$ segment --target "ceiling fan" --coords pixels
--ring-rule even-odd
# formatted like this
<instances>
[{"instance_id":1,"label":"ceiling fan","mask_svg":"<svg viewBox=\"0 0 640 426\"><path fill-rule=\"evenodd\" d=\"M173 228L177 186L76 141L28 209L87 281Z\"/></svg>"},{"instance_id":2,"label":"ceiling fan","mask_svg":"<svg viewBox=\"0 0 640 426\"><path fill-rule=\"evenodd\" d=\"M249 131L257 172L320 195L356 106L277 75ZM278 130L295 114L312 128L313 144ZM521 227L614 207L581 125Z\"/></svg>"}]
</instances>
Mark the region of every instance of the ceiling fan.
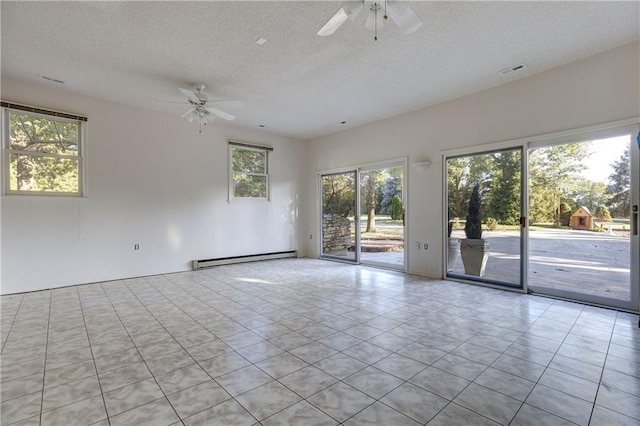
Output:
<instances>
[{"instance_id":1,"label":"ceiling fan","mask_svg":"<svg viewBox=\"0 0 640 426\"><path fill-rule=\"evenodd\" d=\"M363 8L367 9L368 13L365 25L366 28L374 31L374 40L377 40L377 30L383 26L384 21L390 17L406 35L414 32L424 24L421 21L409 6L406 1L384 0L360 0L358 1L347 1L343 2L340 8L318 32L317 34L321 36L327 36L331 35L344 23L348 20L354 20Z\"/></svg>"},{"instance_id":2,"label":"ceiling fan","mask_svg":"<svg viewBox=\"0 0 640 426\"><path fill-rule=\"evenodd\" d=\"M241 103L236 101L218 100L214 100L204 91L205 85L201 83L195 83L192 90L180 88L180 92L187 97L188 104L192 107L181 116L191 122L197 119L200 126L205 125L216 116L229 121L234 120L236 116L212 106L211 104L218 103L223 103L231 107L240 107Z\"/></svg>"}]
</instances>

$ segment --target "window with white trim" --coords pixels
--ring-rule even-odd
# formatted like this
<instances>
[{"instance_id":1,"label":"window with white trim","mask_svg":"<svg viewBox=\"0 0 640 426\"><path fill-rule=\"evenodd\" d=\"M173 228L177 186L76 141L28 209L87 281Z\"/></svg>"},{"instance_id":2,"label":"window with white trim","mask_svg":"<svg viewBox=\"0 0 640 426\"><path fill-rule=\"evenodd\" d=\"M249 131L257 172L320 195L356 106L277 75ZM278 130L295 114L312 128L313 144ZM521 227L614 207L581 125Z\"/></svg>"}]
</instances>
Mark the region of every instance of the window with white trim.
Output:
<instances>
[{"instance_id":1,"label":"window with white trim","mask_svg":"<svg viewBox=\"0 0 640 426\"><path fill-rule=\"evenodd\" d=\"M273 148L252 145L234 142L229 142L230 176L230 200L240 200L244 199L255 200L269 200L269 152Z\"/></svg>"},{"instance_id":2,"label":"window with white trim","mask_svg":"<svg viewBox=\"0 0 640 426\"><path fill-rule=\"evenodd\" d=\"M4 172L5 194L24 194L67 195L78 196L82 195L82 182L83 162L82 151L83 127L87 118L16 105L3 103L3 121Z\"/></svg>"}]
</instances>

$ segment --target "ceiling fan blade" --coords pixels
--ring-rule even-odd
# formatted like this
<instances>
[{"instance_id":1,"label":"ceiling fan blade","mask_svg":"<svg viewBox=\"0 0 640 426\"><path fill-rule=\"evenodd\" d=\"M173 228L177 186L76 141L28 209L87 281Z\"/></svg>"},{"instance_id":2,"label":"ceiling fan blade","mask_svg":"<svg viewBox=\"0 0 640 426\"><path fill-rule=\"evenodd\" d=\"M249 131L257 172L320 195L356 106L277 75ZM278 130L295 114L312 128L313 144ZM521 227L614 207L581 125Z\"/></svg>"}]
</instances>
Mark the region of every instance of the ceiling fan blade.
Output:
<instances>
[{"instance_id":1,"label":"ceiling fan blade","mask_svg":"<svg viewBox=\"0 0 640 426\"><path fill-rule=\"evenodd\" d=\"M333 34L347 19L354 20L364 6L364 0L359 0L357 1L346 1L342 3L341 7L327 23L316 33L321 36L327 36Z\"/></svg>"},{"instance_id":2,"label":"ceiling fan blade","mask_svg":"<svg viewBox=\"0 0 640 426\"><path fill-rule=\"evenodd\" d=\"M184 101L177 101L159 100L150 100L151 102L168 103L178 104L189 105L189 102L182 100Z\"/></svg>"},{"instance_id":3,"label":"ceiling fan blade","mask_svg":"<svg viewBox=\"0 0 640 426\"><path fill-rule=\"evenodd\" d=\"M219 106L223 108L241 108L243 107L243 103L239 101L231 100L212 100L208 102L217 105L215 106Z\"/></svg>"},{"instance_id":4,"label":"ceiling fan blade","mask_svg":"<svg viewBox=\"0 0 640 426\"><path fill-rule=\"evenodd\" d=\"M395 2L389 2L387 5L387 13L403 32L406 35L414 32L421 27L423 23L408 5Z\"/></svg>"},{"instance_id":5,"label":"ceiling fan blade","mask_svg":"<svg viewBox=\"0 0 640 426\"><path fill-rule=\"evenodd\" d=\"M328 36L333 34L342 24L348 20L348 16L344 8L345 7L341 7L317 33L317 35L322 36Z\"/></svg>"},{"instance_id":6,"label":"ceiling fan blade","mask_svg":"<svg viewBox=\"0 0 640 426\"><path fill-rule=\"evenodd\" d=\"M196 109L194 108L192 108L190 109L184 113L181 117L184 118L188 116L190 114L194 112L195 112Z\"/></svg>"},{"instance_id":7,"label":"ceiling fan blade","mask_svg":"<svg viewBox=\"0 0 640 426\"><path fill-rule=\"evenodd\" d=\"M200 103L201 101L196 95L193 91L186 89L179 88L180 92L182 92L191 102L196 103Z\"/></svg>"},{"instance_id":8,"label":"ceiling fan blade","mask_svg":"<svg viewBox=\"0 0 640 426\"><path fill-rule=\"evenodd\" d=\"M237 117L233 115L210 106L209 106L205 108L207 109L206 110L219 117L229 121L233 120Z\"/></svg>"}]
</instances>

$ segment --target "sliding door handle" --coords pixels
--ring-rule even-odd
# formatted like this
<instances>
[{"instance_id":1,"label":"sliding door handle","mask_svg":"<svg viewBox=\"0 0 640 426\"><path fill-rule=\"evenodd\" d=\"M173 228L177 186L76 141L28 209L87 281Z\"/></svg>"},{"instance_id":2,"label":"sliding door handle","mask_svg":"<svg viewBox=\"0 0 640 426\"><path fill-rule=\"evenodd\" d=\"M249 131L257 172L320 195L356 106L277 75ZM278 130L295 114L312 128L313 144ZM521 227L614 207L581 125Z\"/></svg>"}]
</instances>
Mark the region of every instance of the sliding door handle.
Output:
<instances>
[{"instance_id":1,"label":"sliding door handle","mask_svg":"<svg viewBox=\"0 0 640 426\"><path fill-rule=\"evenodd\" d=\"M638 235L638 206L634 204L633 208L632 219L632 225L631 223L632 229L632 235Z\"/></svg>"}]
</instances>

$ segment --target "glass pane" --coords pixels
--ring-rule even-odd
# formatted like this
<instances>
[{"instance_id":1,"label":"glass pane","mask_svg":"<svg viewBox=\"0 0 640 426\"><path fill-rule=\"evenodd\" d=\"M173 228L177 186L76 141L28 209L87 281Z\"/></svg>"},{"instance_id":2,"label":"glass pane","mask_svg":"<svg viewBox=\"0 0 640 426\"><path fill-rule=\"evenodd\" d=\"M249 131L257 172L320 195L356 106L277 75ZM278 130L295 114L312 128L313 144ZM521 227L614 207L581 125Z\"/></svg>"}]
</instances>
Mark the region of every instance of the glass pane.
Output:
<instances>
[{"instance_id":1,"label":"glass pane","mask_svg":"<svg viewBox=\"0 0 640 426\"><path fill-rule=\"evenodd\" d=\"M14 150L54 154L78 156L78 144L79 124L76 122L61 121L52 119L36 117L26 114L10 113L10 149Z\"/></svg>"},{"instance_id":2,"label":"glass pane","mask_svg":"<svg viewBox=\"0 0 640 426\"><path fill-rule=\"evenodd\" d=\"M530 176L529 188L530 196L529 285L543 291L547 289L630 300L630 135L602 140L586 141L540 148L529 150Z\"/></svg>"},{"instance_id":3,"label":"glass pane","mask_svg":"<svg viewBox=\"0 0 640 426\"><path fill-rule=\"evenodd\" d=\"M78 168L78 160L74 159L45 157L24 155L12 154L10 160L10 190L15 191L56 192L79 193Z\"/></svg>"},{"instance_id":4,"label":"glass pane","mask_svg":"<svg viewBox=\"0 0 640 426\"><path fill-rule=\"evenodd\" d=\"M362 262L384 263L393 267L404 268L404 211L402 186L404 167L394 167L365 171L360 173L361 212L360 225L361 230L360 237L360 258Z\"/></svg>"},{"instance_id":5,"label":"glass pane","mask_svg":"<svg viewBox=\"0 0 640 426\"><path fill-rule=\"evenodd\" d=\"M448 234L447 269L449 275L459 275L476 280L521 286L520 268L521 232L519 221L521 214L521 154L519 150L508 150L447 160L448 210Z\"/></svg>"},{"instance_id":6,"label":"glass pane","mask_svg":"<svg viewBox=\"0 0 640 426\"><path fill-rule=\"evenodd\" d=\"M356 171L343 173L322 176L322 255L337 257L347 260L356 261L356 254L355 250L356 240L355 218L356 210Z\"/></svg>"},{"instance_id":7,"label":"glass pane","mask_svg":"<svg viewBox=\"0 0 640 426\"><path fill-rule=\"evenodd\" d=\"M241 198L267 198L267 176L257 176L238 173L234 173L234 197Z\"/></svg>"},{"instance_id":8,"label":"glass pane","mask_svg":"<svg viewBox=\"0 0 640 426\"><path fill-rule=\"evenodd\" d=\"M233 148L233 160L232 158L234 172L252 173L267 174L266 165L266 159L267 155L266 152L250 150L238 148Z\"/></svg>"}]
</instances>

